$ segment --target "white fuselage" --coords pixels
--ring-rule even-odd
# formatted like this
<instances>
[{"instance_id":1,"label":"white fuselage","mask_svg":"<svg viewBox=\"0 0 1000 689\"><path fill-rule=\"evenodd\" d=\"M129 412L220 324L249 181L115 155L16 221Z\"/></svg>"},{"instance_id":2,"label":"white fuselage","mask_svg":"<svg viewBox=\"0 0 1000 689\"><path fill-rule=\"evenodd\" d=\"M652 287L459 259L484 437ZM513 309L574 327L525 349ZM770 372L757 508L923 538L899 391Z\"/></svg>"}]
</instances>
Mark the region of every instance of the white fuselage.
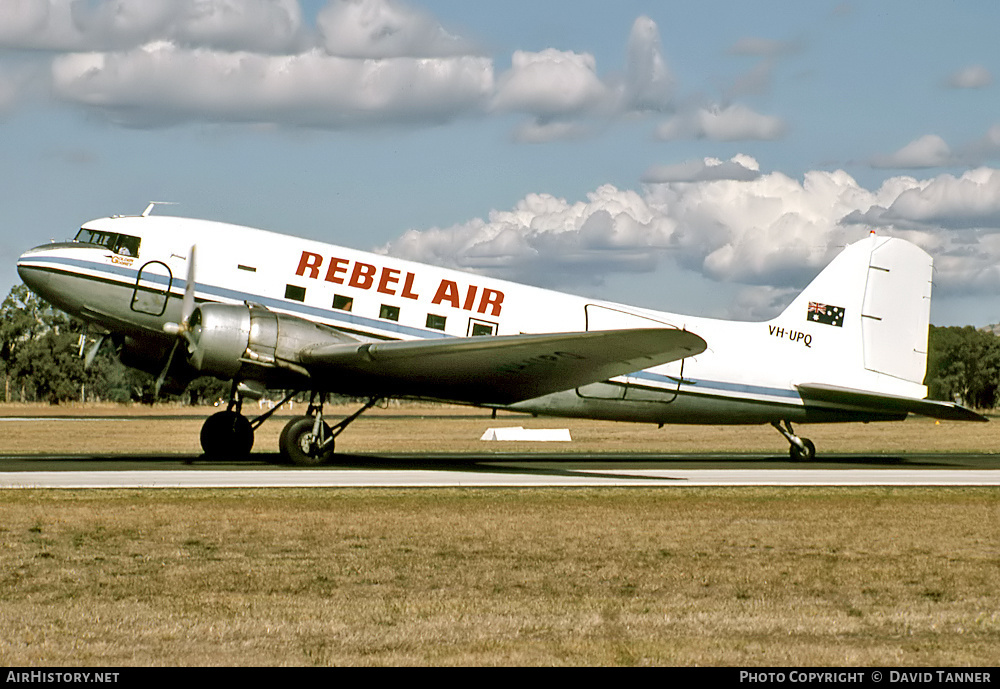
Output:
<instances>
[{"instance_id":1,"label":"white fuselage","mask_svg":"<svg viewBox=\"0 0 1000 689\"><path fill-rule=\"evenodd\" d=\"M846 351L844 341L829 325L809 323L802 314L788 312L769 322L737 322L678 315L596 300L270 232L207 221L159 216L103 218L84 224L84 229L140 239L137 256L82 242L54 244L27 251L19 260L19 272L32 290L73 315L112 331L165 340L163 324L178 320L191 245L197 245L196 299L200 302L251 303L327 325L364 340L439 338L671 326L694 332L708 342L708 349L695 357L521 403L511 408L536 413L666 423L761 423L775 421L825 421L890 418L876 413L807 411L793 385L831 375L839 385L922 396L920 386L855 365L862 352Z\"/></svg>"}]
</instances>

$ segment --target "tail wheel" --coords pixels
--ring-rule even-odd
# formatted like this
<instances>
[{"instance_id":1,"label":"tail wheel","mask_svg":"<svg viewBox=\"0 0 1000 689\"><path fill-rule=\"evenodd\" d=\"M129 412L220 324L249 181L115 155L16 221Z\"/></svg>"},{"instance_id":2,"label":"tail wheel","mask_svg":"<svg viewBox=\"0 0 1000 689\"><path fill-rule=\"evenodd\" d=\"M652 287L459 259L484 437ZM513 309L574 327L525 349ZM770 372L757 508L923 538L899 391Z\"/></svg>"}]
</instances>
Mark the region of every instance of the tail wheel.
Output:
<instances>
[{"instance_id":1,"label":"tail wheel","mask_svg":"<svg viewBox=\"0 0 1000 689\"><path fill-rule=\"evenodd\" d=\"M320 422L322 426L321 439L315 433L315 418L310 416L303 416L291 420L283 429L279 438L279 449L282 456L286 461L299 466L315 466L328 462L334 454L334 444L331 438L332 432L329 426L324 422ZM320 445L324 440L329 440L321 447Z\"/></svg>"},{"instance_id":2,"label":"tail wheel","mask_svg":"<svg viewBox=\"0 0 1000 689\"><path fill-rule=\"evenodd\" d=\"M802 448L799 447L794 443L790 445L789 451L790 457L792 461L812 461L816 455L816 449L814 443L810 440L806 438L801 438Z\"/></svg>"},{"instance_id":3,"label":"tail wheel","mask_svg":"<svg viewBox=\"0 0 1000 689\"><path fill-rule=\"evenodd\" d=\"M203 425L200 436L201 445L206 455L215 458L245 459L249 455L254 443L254 431L249 420L240 413L233 411L223 411L210 416Z\"/></svg>"}]
</instances>

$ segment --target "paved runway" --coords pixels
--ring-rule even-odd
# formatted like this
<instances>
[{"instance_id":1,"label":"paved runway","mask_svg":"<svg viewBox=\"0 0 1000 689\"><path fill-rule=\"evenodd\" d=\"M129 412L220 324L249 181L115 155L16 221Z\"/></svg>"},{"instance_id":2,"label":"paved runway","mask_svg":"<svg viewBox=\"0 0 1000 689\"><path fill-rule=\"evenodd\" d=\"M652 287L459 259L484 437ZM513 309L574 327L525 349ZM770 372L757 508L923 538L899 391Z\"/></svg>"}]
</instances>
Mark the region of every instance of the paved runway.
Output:
<instances>
[{"instance_id":1,"label":"paved runway","mask_svg":"<svg viewBox=\"0 0 1000 689\"><path fill-rule=\"evenodd\" d=\"M961 454L911 454L895 456L823 455L816 463L798 464L770 455L670 455L662 454L626 455L571 453L551 454L476 454L465 455L419 454L341 455L336 465L313 469L295 468L270 464L277 456L258 454L243 462L209 462L193 456L0 456L0 488L285 487L572 487L598 486L671 487L694 486L1000 486L1000 458L996 455Z\"/></svg>"}]
</instances>

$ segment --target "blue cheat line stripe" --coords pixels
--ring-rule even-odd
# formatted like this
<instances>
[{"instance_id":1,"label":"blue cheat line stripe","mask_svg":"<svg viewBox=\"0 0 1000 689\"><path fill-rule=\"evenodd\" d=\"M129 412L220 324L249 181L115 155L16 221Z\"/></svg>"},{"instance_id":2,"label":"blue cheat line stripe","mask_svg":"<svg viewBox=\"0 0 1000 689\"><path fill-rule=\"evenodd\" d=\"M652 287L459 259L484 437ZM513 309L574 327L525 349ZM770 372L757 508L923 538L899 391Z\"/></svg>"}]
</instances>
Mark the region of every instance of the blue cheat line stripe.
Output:
<instances>
[{"instance_id":1,"label":"blue cheat line stripe","mask_svg":"<svg viewBox=\"0 0 1000 689\"><path fill-rule=\"evenodd\" d=\"M221 298L242 302L247 301L311 316L323 318L336 323L389 331L421 338L455 337L440 331L423 329L359 316L336 310L326 309L203 284L198 284L199 291ZM691 379L691 386L687 393L698 391L707 394L714 392L751 394L799 400L801 396L794 390L706 380ZM137 270L119 266L109 266L88 261L59 257L38 258L29 257L21 259L20 264L51 263L108 273L129 279L125 287L133 287L138 274ZM634 378L658 382L676 383L675 378L645 370L641 370L627 375ZM171 296L181 299L187 282L180 278L174 278L173 283L180 286L180 295L171 291ZM150 282L167 285L166 276L152 274L146 277Z\"/></svg>"},{"instance_id":2,"label":"blue cheat line stripe","mask_svg":"<svg viewBox=\"0 0 1000 689\"><path fill-rule=\"evenodd\" d=\"M387 321L372 319L341 311L309 306L299 302L276 299L234 290L198 283L196 291L222 299L244 302L246 301L310 316L318 317L344 325L353 325L378 330L388 331L420 338L435 337L455 337L441 331L418 328ZM123 286L133 288L138 274L137 270L119 266L108 266L78 259L59 257L38 258L28 257L20 261L20 265L36 264L40 267L44 264L57 264L127 278ZM187 281L179 277L174 277L172 286L180 291L170 291L170 297L182 298ZM167 277L160 275L143 275L143 279L155 284L167 286Z\"/></svg>"}]
</instances>

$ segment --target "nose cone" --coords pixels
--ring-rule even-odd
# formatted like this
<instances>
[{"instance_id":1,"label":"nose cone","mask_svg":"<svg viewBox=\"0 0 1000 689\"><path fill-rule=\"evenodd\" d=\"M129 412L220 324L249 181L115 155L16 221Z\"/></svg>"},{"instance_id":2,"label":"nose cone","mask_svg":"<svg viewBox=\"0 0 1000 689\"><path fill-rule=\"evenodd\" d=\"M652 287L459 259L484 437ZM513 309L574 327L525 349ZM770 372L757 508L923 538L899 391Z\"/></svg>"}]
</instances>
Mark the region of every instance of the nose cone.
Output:
<instances>
[{"instance_id":1,"label":"nose cone","mask_svg":"<svg viewBox=\"0 0 1000 689\"><path fill-rule=\"evenodd\" d=\"M30 249L20 256L17 263L17 271L22 281L35 293L45 297L49 283L49 272L43 268L42 263L44 256L49 248L44 245Z\"/></svg>"}]
</instances>

